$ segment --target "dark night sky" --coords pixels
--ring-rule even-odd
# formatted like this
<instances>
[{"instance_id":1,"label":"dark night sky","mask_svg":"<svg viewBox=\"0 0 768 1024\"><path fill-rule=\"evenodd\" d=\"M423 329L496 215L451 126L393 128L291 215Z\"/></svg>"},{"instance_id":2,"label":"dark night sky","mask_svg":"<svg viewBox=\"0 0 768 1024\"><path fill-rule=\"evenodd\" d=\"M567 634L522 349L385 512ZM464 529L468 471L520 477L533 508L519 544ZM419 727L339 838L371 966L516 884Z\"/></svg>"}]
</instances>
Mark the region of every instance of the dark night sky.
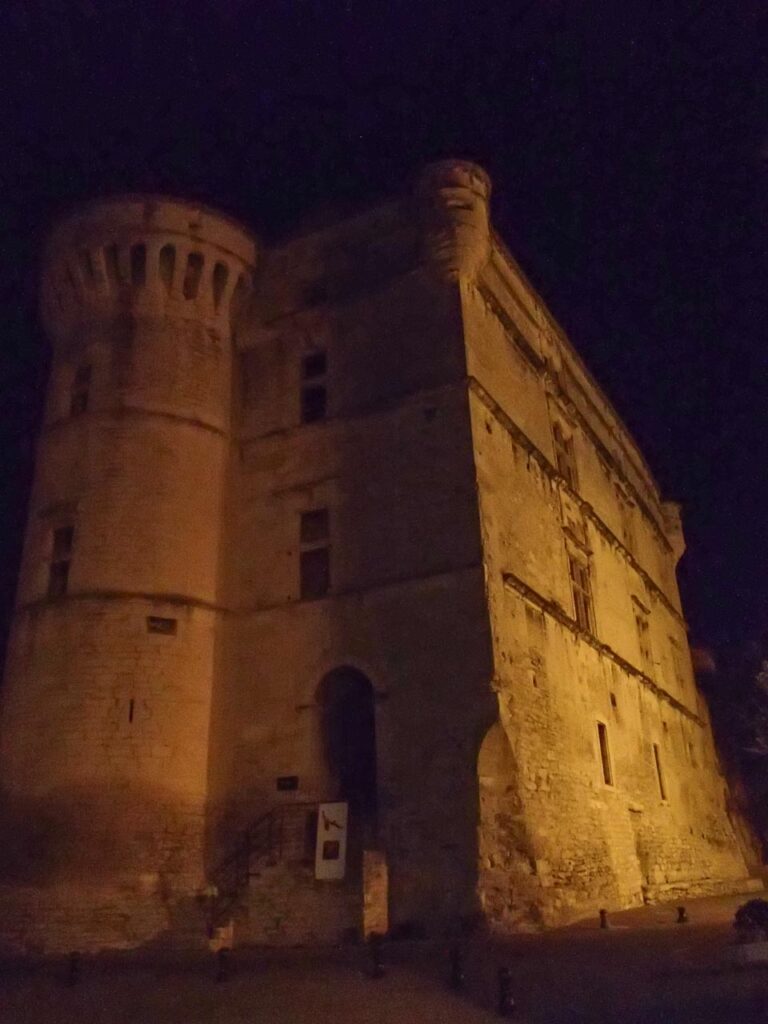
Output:
<instances>
[{"instance_id":1,"label":"dark night sky","mask_svg":"<svg viewBox=\"0 0 768 1024\"><path fill-rule=\"evenodd\" d=\"M35 313L36 264L41 237L52 217L77 198L146 188L200 198L244 218L267 238L288 228L318 203L349 204L403 188L422 162L449 154L477 159L494 177L494 221L639 441L666 495L683 502L689 547L682 577L694 637L718 645L768 632L768 479L765 472L768 431L768 245L768 10L763 0L701 2L554 0L391 0L387 3L202 0L6 0L1 17L0 290L3 443L0 494L0 617L6 619L17 566L31 450L45 374L45 351Z\"/></svg>"}]
</instances>

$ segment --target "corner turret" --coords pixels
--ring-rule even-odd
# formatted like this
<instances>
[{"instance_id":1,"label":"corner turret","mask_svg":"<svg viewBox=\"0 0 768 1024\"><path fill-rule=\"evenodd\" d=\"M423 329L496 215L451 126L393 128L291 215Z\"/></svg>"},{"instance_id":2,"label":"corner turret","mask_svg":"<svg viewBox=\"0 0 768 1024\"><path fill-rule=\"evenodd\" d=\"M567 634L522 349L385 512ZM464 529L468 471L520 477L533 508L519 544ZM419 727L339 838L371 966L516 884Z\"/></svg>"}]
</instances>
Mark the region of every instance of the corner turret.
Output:
<instances>
[{"instance_id":1,"label":"corner turret","mask_svg":"<svg viewBox=\"0 0 768 1024\"><path fill-rule=\"evenodd\" d=\"M463 278L474 279L490 256L490 242L489 203L492 185L488 174L476 164L462 160L445 160L430 165L421 173L417 188L423 226L426 258L440 274L449 280Z\"/></svg>"}]
</instances>

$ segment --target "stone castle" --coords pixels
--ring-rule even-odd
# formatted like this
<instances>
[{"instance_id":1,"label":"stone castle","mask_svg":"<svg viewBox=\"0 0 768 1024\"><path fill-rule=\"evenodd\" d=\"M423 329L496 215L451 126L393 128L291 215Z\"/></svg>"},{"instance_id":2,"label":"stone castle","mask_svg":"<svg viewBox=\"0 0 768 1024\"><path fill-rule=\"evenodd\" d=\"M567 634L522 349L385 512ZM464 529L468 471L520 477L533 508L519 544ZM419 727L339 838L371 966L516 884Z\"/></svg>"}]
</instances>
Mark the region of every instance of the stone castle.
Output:
<instances>
[{"instance_id":1,"label":"stone castle","mask_svg":"<svg viewBox=\"0 0 768 1024\"><path fill-rule=\"evenodd\" d=\"M0 747L3 829L0 937L16 949L63 950L206 941L212 933L243 944L335 941L373 930L432 934L482 921L497 931L543 925L674 895L737 889L749 874L728 810L706 709L695 687L675 573L684 545L678 506L664 501L633 439L490 225L488 176L471 162L445 161L427 168L409 194L268 248L230 218L189 202L143 195L96 201L63 220L50 236L44 259L41 309L54 352L6 670ZM346 862L334 878L317 876L316 834L324 801L347 805Z\"/></svg>"}]
</instances>

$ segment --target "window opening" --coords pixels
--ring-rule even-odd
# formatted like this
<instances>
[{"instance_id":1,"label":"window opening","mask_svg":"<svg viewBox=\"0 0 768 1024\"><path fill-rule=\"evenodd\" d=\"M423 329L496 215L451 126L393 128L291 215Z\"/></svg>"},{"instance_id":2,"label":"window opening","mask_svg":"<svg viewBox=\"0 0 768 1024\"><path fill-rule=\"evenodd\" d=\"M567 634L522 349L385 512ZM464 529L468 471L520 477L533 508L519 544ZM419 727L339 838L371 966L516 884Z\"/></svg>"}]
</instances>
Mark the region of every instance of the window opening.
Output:
<instances>
[{"instance_id":1,"label":"window opening","mask_svg":"<svg viewBox=\"0 0 768 1024\"><path fill-rule=\"evenodd\" d=\"M648 617L646 613L635 605L635 618L642 670L648 674L652 674L653 666L652 650L650 640L650 634Z\"/></svg>"},{"instance_id":2,"label":"window opening","mask_svg":"<svg viewBox=\"0 0 768 1024\"><path fill-rule=\"evenodd\" d=\"M142 244L138 244L131 247L130 254L131 278L133 284L137 285L141 285L145 284L146 276L146 247Z\"/></svg>"},{"instance_id":3,"label":"window opening","mask_svg":"<svg viewBox=\"0 0 768 1024\"><path fill-rule=\"evenodd\" d=\"M175 266L176 254L176 250L173 245L169 244L162 247L159 254L159 259L158 266L160 278L166 289L166 291L170 293L173 281Z\"/></svg>"},{"instance_id":4,"label":"window opening","mask_svg":"<svg viewBox=\"0 0 768 1024\"><path fill-rule=\"evenodd\" d=\"M302 360L301 369L302 386L301 391L301 419L303 423L310 423L325 419L327 412L327 392L325 378L327 371L327 355L325 351L317 350L305 355Z\"/></svg>"},{"instance_id":5,"label":"window opening","mask_svg":"<svg viewBox=\"0 0 768 1024\"><path fill-rule=\"evenodd\" d=\"M574 604L576 622L583 631L593 632L594 623L589 566L571 554L569 558L569 571Z\"/></svg>"},{"instance_id":6,"label":"window opening","mask_svg":"<svg viewBox=\"0 0 768 1024\"><path fill-rule=\"evenodd\" d=\"M610 756L607 731L607 727L603 722L598 722L597 725L600 755L604 783L609 786L613 786L613 775Z\"/></svg>"},{"instance_id":7,"label":"window opening","mask_svg":"<svg viewBox=\"0 0 768 1024\"><path fill-rule=\"evenodd\" d=\"M226 287L229 273L227 266L221 262L217 262L214 267L212 283L214 308L218 310Z\"/></svg>"},{"instance_id":8,"label":"window opening","mask_svg":"<svg viewBox=\"0 0 768 1024\"><path fill-rule=\"evenodd\" d=\"M329 514L328 509L315 509L300 514L300 595L302 599L308 600L320 598L326 595L330 588Z\"/></svg>"},{"instance_id":9,"label":"window opening","mask_svg":"<svg viewBox=\"0 0 768 1024\"><path fill-rule=\"evenodd\" d=\"M132 723L134 719L135 701L132 697L129 702L128 719L129 723Z\"/></svg>"},{"instance_id":10,"label":"window opening","mask_svg":"<svg viewBox=\"0 0 768 1024\"><path fill-rule=\"evenodd\" d=\"M189 253L185 270L183 285L183 294L185 299L192 299L196 297L198 292L204 264L204 259L201 253Z\"/></svg>"},{"instance_id":11,"label":"window opening","mask_svg":"<svg viewBox=\"0 0 768 1024\"><path fill-rule=\"evenodd\" d=\"M566 435L560 424L556 422L553 427L554 443L557 468L572 490L577 490L577 480L575 454L572 437Z\"/></svg>"},{"instance_id":12,"label":"window opening","mask_svg":"<svg viewBox=\"0 0 768 1024\"><path fill-rule=\"evenodd\" d=\"M661 760L659 744L653 743L653 751L655 767L660 795L662 800L666 800L667 796L664 775Z\"/></svg>"},{"instance_id":13,"label":"window opening","mask_svg":"<svg viewBox=\"0 0 768 1024\"><path fill-rule=\"evenodd\" d=\"M53 533L52 554L49 568L48 597L59 597L64 595L67 591L74 536L74 526L68 525L54 529Z\"/></svg>"}]
</instances>

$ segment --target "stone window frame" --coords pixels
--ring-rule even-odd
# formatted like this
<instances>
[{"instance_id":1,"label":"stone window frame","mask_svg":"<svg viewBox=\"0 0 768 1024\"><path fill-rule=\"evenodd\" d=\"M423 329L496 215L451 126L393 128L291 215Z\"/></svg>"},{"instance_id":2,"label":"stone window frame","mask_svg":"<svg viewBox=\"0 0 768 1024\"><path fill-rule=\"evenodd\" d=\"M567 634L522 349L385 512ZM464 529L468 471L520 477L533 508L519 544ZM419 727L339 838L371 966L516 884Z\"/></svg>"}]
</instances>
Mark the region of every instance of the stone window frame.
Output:
<instances>
[{"instance_id":1,"label":"stone window frame","mask_svg":"<svg viewBox=\"0 0 768 1024\"><path fill-rule=\"evenodd\" d=\"M566 540L566 551L568 563L569 584L573 603L574 619L579 629L592 635L596 635L596 621L592 581L592 564L589 553Z\"/></svg>"},{"instance_id":2,"label":"stone window frame","mask_svg":"<svg viewBox=\"0 0 768 1024\"><path fill-rule=\"evenodd\" d=\"M634 527L633 516L633 509L637 506L620 482L614 481L614 489L619 510L621 534L620 538L626 550L634 556L637 549L637 539Z\"/></svg>"},{"instance_id":3,"label":"stone window frame","mask_svg":"<svg viewBox=\"0 0 768 1024\"><path fill-rule=\"evenodd\" d=\"M576 455L574 440L575 430L562 416L556 415L552 417L552 435L555 464L558 472L572 491L578 493L579 484L578 461Z\"/></svg>"}]
</instances>

